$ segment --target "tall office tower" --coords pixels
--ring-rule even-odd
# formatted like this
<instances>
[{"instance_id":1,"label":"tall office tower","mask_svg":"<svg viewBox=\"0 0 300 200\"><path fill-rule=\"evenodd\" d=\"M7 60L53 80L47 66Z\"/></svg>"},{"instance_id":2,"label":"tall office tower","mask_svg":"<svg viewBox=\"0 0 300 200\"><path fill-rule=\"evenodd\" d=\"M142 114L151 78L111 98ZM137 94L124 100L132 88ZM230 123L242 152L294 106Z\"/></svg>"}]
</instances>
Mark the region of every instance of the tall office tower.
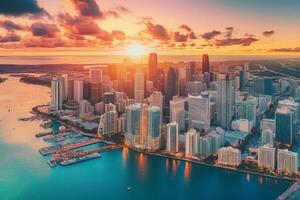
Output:
<instances>
[{"instance_id":1,"label":"tall office tower","mask_svg":"<svg viewBox=\"0 0 300 200\"><path fill-rule=\"evenodd\" d=\"M189 129L194 128L198 130L207 129L210 127L210 105L209 98L203 97L199 95L197 96L190 95L188 96L189 110Z\"/></svg>"},{"instance_id":2,"label":"tall office tower","mask_svg":"<svg viewBox=\"0 0 300 200\"><path fill-rule=\"evenodd\" d=\"M168 108L169 106L170 100L175 96L177 95L177 74L175 69L171 67L168 70L166 83L165 100L165 104Z\"/></svg>"},{"instance_id":3,"label":"tall office tower","mask_svg":"<svg viewBox=\"0 0 300 200\"><path fill-rule=\"evenodd\" d=\"M74 83L74 100L78 102L81 102L79 101L83 100L83 81L79 80L75 80Z\"/></svg>"},{"instance_id":4,"label":"tall office tower","mask_svg":"<svg viewBox=\"0 0 300 200\"><path fill-rule=\"evenodd\" d=\"M147 137L147 148L151 149L152 150L156 150L160 148L160 137L161 115L160 117L161 112L159 107L153 106L148 108L147 125L147 132L148 130Z\"/></svg>"},{"instance_id":5,"label":"tall office tower","mask_svg":"<svg viewBox=\"0 0 300 200\"><path fill-rule=\"evenodd\" d=\"M195 129L190 129L185 135L185 155L189 157L191 157L196 156L196 155L198 152L198 139L199 135Z\"/></svg>"},{"instance_id":6,"label":"tall office tower","mask_svg":"<svg viewBox=\"0 0 300 200\"><path fill-rule=\"evenodd\" d=\"M227 130L230 128L232 119L234 113L234 109L235 93L233 86L233 82L228 74L226 74L225 77L218 80L217 85L216 109L217 111L217 124L221 126L223 128Z\"/></svg>"},{"instance_id":7,"label":"tall office tower","mask_svg":"<svg viewBox=\"0 0 300 200\"><path fill-rule=\"evenodd\" d=\"M185 129L185 99L178 97L174 98L170 102L170 122L177 122L178 124L178 128L180 133L184 133Z\"/></svg>"},{"instance_id":8,"label":"tall office tower","mask_svg":"<svg viewBox=\"0 0 300 200\"><path fill-rule=\"evenodd\" d=\"M164 95L165 89L165 74L164 70L160 68L160 69L157 70L157 73L154 80L153 81L154 88L159 91L163 93Z\"/></svg>"},{"instance_id":9,"label":"tall office tower","mask_svg":"<svg viewBox=\"0 0 300 200\"><path fill-rule=\"evenodd\" d=\"M262 138L261 136L262 140L262 144L266 144L273 145L275 136L274 131L270 129L263 129L262 132Z\"/></svg>"},{"instance_id":10,"label":"tall office tower","mask_svg":"<svg viewBox=\"0 0 300 200\"><path fill-rule=\"evenodd\" d=\"M166 147L166 151L168 151L170 153L175 153L179 151L178 143L179 137L179 127L177 122L171 122L167 124L167 132Z\"/></svg>"},{"instance_id":11,"label":"tall office tower","mask_svg":"<svg viewBox=\"0 0 300 200\"><path fill-rule=\"evenodd\" d=\"M91 99L91 83L87 81L83 81L83 99L86 100L90 101Z\"/></svg>"},{"instance_id":12,"label":"tall office tower","mask_svg":"<svg viewBox=\"0 0 300 200\"><path fill-rule=\"evenodd\" d=\"M236 166L240 165L241 161L241 151L232 147L223 147L218 150L218 163L222 165L235 166Z\"/></svg>"},{"instance_id":13,"label":"tall office tower","mask_svg":"<svg viewBox=\"0 0 300 200\"><path fill-rule=\"evenodd\" d=\"M295 119L296 115L295 112L286 107L281 107L283 108L277 108L277 109L275 113L275 126L276 124L275 137L276 141L283 144L293 145L295 141L296 127Z\"/></svg>"},{"instance_id":14,"label":"tall office tower","mask_svg":"<svg viewBox=\"0 0 300 200\"><path fill-rule=\"evenodd\" d=\"M274 82L273 78L269 77L257 77L253 79L253 86L254 92L255 94L259 94L272 95L273 93L273 82Z\"/></svg>"},{"instance_id":15,"label":"tall office tower","mask_svg":"<svg viewBox=\"0 0 300 200\"><path fill-rule=\"evenodd\" d=\"M207 88L205 83L198 81L191 81L189 82L188 83L188 94L191 94L196 95L201 93L201 92L206 90Z\"/></svg>"},{"instance_id":16,"label":"tall office tower","mask_svg":"<svg viewBox=\"0 0 300 200\"><path fill-rule=\"evenodd\" d=\"M69 92L68 87L69 87L68 85L69 81L68 74L64 74L61 76L63 87L64 92L63 101L67 101L68 99L68 90Z\"/></svg>"},{"instance_id":17,"label":"tall office tower","mask_svg":"<svg viewBox=\"0 0 300 200\"><path fill-rule=\"evenodd\" d=\"M108 135L106 134L112 135L116 133L117 133L118 123L118 115L117 111L113 110L111 111L105 112L102 116L101 114L98 130L98 135Z\"/></svg>"},{"instance_id":18,"label":"tall office tower","mask_svg":"<svg viewBox=\"0 0 300 200\"><path fill-rule=\"evenodd\" d=\"M134 91L134 95L135 103L143 103L144 101L144 86L145 88L144 74L142 70L137 70L137 72L135 74L135 80Z\"/></svg>"},{"instance_id":19,"label":"tall office tower","mask_svg":"<svg viewBox=\"0 0 300 200\"><path fill-rule=\"evenodd\" d=\"M209 58L208 54L204 54L202 57L202 73L205 74L203 73L208 72L209 74L210 70Z\"/></svg>"},{"instance_id":20,"label":"tall office tower","mask_svg":"<svg viewBox=\"0 0 300 200\"><path fill-rule=\"evenodd\" d=\"M149 54L148 67L148 80L154 81L156 77L155 77L157 74L158 63L157 54L155 53L151 53Z\"/></svg>"},{"instance_id":21,"label":"tall office tower","mask_svg":"<svg viewBox=\"0 0 300 200\"><path fill-rule=\"evenodd\" d=\"M134 146L139 145L140 141L141 129L141 124L142 108L140 104L133 104L126 107L126 127L125 140L125 144L129 146Z\"/></svg>"},{"instance_id":22,"label":"tall office tower","mask_svg":"<svg viewBox=\"0 0 300 200\"><path fill-rule=\"evenodd\" d=\"M209 72L205 72L203 75L203 81L206 85L206 88L209 88L210 83L211 79L211 74Z\"/></svg>"},{"instance_id":23,"label":"tall office tower","mask_svg":"<svg viewBox=\"0 0 300 200\"><path fill-rule=\"evenodd\" d=\"M103 93L103 87L102 83L95 82L91 82L90 91L91 100L93 103L97 103L101 101Z\"/></svg>"},{"instance_id":24,"label":"tall office tower","mask_svg":"<svg viewBox=\"0 0 300 200\"><path fill-rule=\"evenodd\" d=\"M196 79L194 78L196 75L196 63L194 62L190 62L188 67L187 68L186 77L186 81L189 82L189 81L193 81Z\"/></svg>"},{"instance_id":25,"label":"tall office tower","mask_svg":"<svg viewBox=\"0 0 300 200\"><path fill-rule=\"evenodd\" d=\"M79 102L79 115L90 113L94 111L93 107L90 102L86 100L83 100Z\"/></svg>"},{"instance_id":26,"label":"tall office tower","mask_svg":"<svg viewBox=\"0 0 300 200\"><path fill-rule=\"evenodd\" d=\"M257 101L255 97L250 97L250 96L248 97L242 97L236 100L236 119L247 119L251 124L251 128L255 125L256 119L256 107Z\"/></svg>"},{"instance_id":27,"label":"tall office tower","mask_svg":"<svg viewBox=\"0 0 300 200\"><path fill-rule=\"evenodd\" d=\"M163 96L161 92L159 91L155 91L148 97L149 105L152 106L156 106L160 108L161 116L161 121L162 123L163 109Z\"/></svg>"},{"instance_id":28,"label":"tall office tower","mask_svg":"<svg viewBox=\"0 0 300 200\"><path fill-rule=\"evenodd\" d=\"M54 77L51 82L51 96L52 94L51 103L51 108L54 110L61 110L62 108L62 104L64 96L63 90L64 92L63 86L63 82L61 78L55 77Z\"/></svg>"},{"instance_id":29,"label":"tall office tower","mask_svg":"<svg viewBox=\"0 0 300 200\"><path fill-rule=\"evenodd\" d=\"M74 100L74 80L72 79L68 79L68 93L67 91L68 95L68 100Z\"/></svg>"},{"instance_id":30,"label":"tall office tower","mask_svg":"<svg viewBox=\"0 0 300 200\"><path fill-rule=\"evenodd\" d=\"M148 129L148 111L149 105L145 103L141 105L142 110L141 113L141 131L139 145L143 147L146 147L147 143Z\"/></svg>"},{"instance_id":31,"label":"tall office tower","mask_svg":"<svg viewBox=\"0 0 300 200\"><path fill-rule=\"evenodd\" d=\"M258 148L258 167L268 168L269 169L274 170L275 168L275 148L273 148L265 145Z\"/></svg>"},{"instance_id":32,"label":"tall office tower","mask_svg":"<svg viewBox=\"0 0 300 200\"><path fill-rule=\"evenodd\" d=\"M98 67L91 67L89 70L89 78L92 80L90 81L97 82L102 82L103 80L103 70L104 66L100 66Z\"/></svg>"},{"instance_id":33,"label":"tall office tower","mask_svg":"<svg viewBox=\"0 0 300 200\"><path fill-rule=\"evenodd\" d=\"M297 153L292 152L287 150L278 149L277 156L277 163L278 161L277 169L279 172L283 172L287 173L291 175L293 174L297 174L298 170L298 158Z\"/></svg>"}]
</instances>

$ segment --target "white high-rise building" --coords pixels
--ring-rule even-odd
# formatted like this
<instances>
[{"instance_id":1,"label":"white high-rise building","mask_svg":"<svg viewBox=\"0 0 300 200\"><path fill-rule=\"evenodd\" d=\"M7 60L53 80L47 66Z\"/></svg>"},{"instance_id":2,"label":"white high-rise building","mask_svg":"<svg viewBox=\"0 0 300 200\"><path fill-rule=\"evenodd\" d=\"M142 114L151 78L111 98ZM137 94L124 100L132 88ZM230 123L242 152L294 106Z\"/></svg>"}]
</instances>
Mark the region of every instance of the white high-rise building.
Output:
<instances>
[{"instance_id":1,"label":"white high-rise building","mask_svg":"<svg viewBox=\"0 0 300 200\"><path fill-rule=\"evenodd\" d=\"M185 101L184 99L179 97L172 98L174 99L170 101L170 122L177 122L179 127L179 132L182 133L185 131L185 111L184 104L185 106Z\"/></svg>"},{"instance_id":2,"label":"white high-rise building","mask_svg":"<svg viewBox=\"0 0 300 200\"><path fill-rule=\"evenodd\" d=\"M199 135L195 129L190 129L185 135L185 155L188 157L195 157L198 152L198 139Z\"/></svg>"},{"instance_id":3,"label":"white high-rise building","mask_svg":"<svg viewBox=\"0 0 300 200\"><path fill-rule=\"evenodd\" d=\"M145 88L144 74L142 70L137 70L137 72L135 74L135 80L134 91L134 95L135 103L143 103L144 101L144 86Z\"/></svg>"},{"instance_id":4,"label":"white high-rise building","mask_svg":"<svg viewBox=\"0 0 300 200\"><path fill-rule=\"evenodd\" d=\"M276 169L275 168L275 148L270 147L270 146L265 145L258 148L258 167L266 168L272 170Z\"/></svg>"},{"instance_id":5,"label":"white high-rise building","mask_svg":"<svg viewBox=\"0 0 300 200\"><path fill-rule=\"evenodd\" d=\"M298 160L297 153L292 152L287 150L278 149L277 158L278 165L277 166L277 170L280 172L284 172L290 174L297 174L298 170Z\"/></svg>"},{"instance_id":6,"label":"white high-rise building","mask_svg":"<svg viewBox=\"0 0 300 200\"><path fill-rule=\"evenodd\" d=\"M210 105L209 98L203 97L199 95L197 96L190 95L188 96L189 106L189 128L197 128L198 130L203 129L208 129L210 126L210 108L209 103Z\"/></svg>"},{"instance_id":7,"label":"white high-rise building","mask_svg":"<svg viewBox=\"0 0 300 200\"><path fill-rule=\"evenodd\" d=\"M273 145L275 136L274 131L270 129L265 129L263 130L262 131L262 143L264 144L268 144Z\"/></svg>"},{"instance_id":8,"label":"white high-rise building","mask_svg":"<svg viewBox=\"0 0 300 200\"><path fill-rule=\"evenodd\" d=\"M118 124L118 115L117 111L113 110L107 112L102 115L101 115L99 124L98 133L99 135L114 134L117 132Z\"/></svg>"},{"instance_id":9,"label":"white high-rise building","mask_svg":"<svg viewBox=\"0 0 300 200\"><path fill-rule=\"evenodd\" d=\"M167 133L166 146L166 150L170 153L174 153L178 152L179 149L178 149L179 131L179 126L177 122L172 122L167 124Z\"/></svg>"},{"instance_id":10,"label":"white high-rise building","mask_svg":"<svg viewBox=\"0 0 300 200\"><path fill-rule=\"evenodd\" d=\"M79 80L75 80L74 83L74 100L78 102L79 102L83 100L83 81Z\"/></svg>"},{"instance_id":11,"label":"white high-rise building","mask_svg":"<svg viewBox=\"0 0 300 200\"><path fill-rule=\"evenodd\" d=\"M162 124L163 108L163 96L161 92L159 91L155 91L149 96L148 100L149 102L149 106L156 106L160 108L161 114L161 122Z\"/></svg>"},{"instance_id":12,"label":"white high-rise building","mask_svg":"<svg viewBox=\"0 0 300 200\"><path fill-rule=\"evenodd\" d=\"M60 110L62 109L63 95L64 97L63 91L63 87L62 80L60 78L54 77L51 82L51 96L52 94L51 103L51 108L54 110Z\"/></svg>"},{"instance_id":13,"label":"white high-rise building","mask_svg":"<svg viewBox=\"0 0 300 200\"><path fill-rule=\"evenodd\" d=\"M94 111L93 107L90 102L86 100L83 100L79 102L79 115L80 115L93 112Z\"/></svg>"},{"instance_id":14,"label":"white high-rise building","mask_svg":"<svg viewBox=\"0 0 300 200\"><path fill-rule=\"evenodd\" d=\"M89 78L92 80L90 81L97 82L102 82L103 80L103 67L101 66L97 67L93 67L89 69Z\"/></svg>"},{"instance_id":15,"label":"white high-rise building","mask_svg":"<svg viewBox=\"0 0 300 200\"><path fill-rule=\"evenodd\" d=\"M218 163L222 165L234 166L238 166L241 162L241 151L232 147L223 147L218 150Z\"/></svg>"}]
</instances>

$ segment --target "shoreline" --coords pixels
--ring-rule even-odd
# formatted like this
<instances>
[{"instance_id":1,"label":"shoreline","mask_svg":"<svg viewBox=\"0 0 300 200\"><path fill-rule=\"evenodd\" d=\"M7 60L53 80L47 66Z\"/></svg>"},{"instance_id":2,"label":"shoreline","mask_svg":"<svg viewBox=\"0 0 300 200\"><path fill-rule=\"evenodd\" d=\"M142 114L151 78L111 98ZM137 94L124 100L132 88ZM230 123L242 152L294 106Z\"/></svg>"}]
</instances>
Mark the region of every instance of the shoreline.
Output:
<instances>
[{"instance_id":1,"label":"shoreline","mask_svg":"<svg viewBox=\"0 0 300 200\"><path fill-rule=\"evenodd\" d=\"M266 177L276 179L285 180L295 182L300 181L297 179L286 177L282 177L265 174L257 172L247 171L225 166L220 165L216 165L210 164L195 160L193 160L186 158L179 158L171 155L167 155L158 153L154 153L137 149L130 147L128 147L129 149L139 153L143 153L148 155L160 157L173 159L176 160L188 162L196 164L204 165L210 167L227 170L243 173L247 174L251 174Z\"/></svg>"}]
</instances>

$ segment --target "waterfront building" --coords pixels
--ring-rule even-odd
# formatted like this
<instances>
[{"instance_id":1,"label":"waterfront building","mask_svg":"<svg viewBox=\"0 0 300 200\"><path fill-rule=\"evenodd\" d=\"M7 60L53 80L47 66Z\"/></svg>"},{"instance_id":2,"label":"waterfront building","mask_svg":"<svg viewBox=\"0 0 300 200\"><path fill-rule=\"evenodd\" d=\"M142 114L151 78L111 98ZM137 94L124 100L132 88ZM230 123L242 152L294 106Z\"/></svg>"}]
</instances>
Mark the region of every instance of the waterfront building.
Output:
<instances>
[{"instance_id":1,"label":"waterfront building","mask_svg":"<svg viewBox=\"0 0 300 200\"><path fill-rule=\"evenodd\" d=\"M125 133L126 129L126 121L125 114L122 115L122 116L117 119L117 132L122 134Z\"/></svg>"},{"instance_id":2,"label":"waterfront building","mask_svg":"<svg viewBox=\"0 0 300 200\"><path fill-rule=\"evenodd\" d=\"M241 161L241 151L238 149L231 147L223 147L218 150L218 164L229 166L236 166L240 165Z\"/></svg>"},{"instance_id":3,"label":"waterfront building","mask_svg":"<svg viewBox=\"0 0 300 200\"><path fill-rule=\"evenodd\" d=\"M144 89L145 85L144 76L144 72L140 69L136 71L135 76L134 94L135 103L143 103L144 101Z\"/></svg>"},{"instance_id":4,"label":"waterfront building","mask_svg":"<svg viewBox=\"0 0 300 200\"><path fill-rule=\"evenodd\" d=\"M268 144L273 145L275 136L274 131L270 129L263 129L262 132L262 144Z\"/></svg>"},{"instance_id":5,"label":"waterfront building","mask_svg":"<svg viewBox=\"0 0 300 200\"><path fill-rule=\"evenodd\" d=\"M205 74L203 73L208 72L209 74L210 70L209 58L208 54L204 54L202 57L202 73Z\"/></svg>"},{"instance_id":6,"label":"waterfront building","mask_svg":"<svg viewBox=\"0 0 300 200\"><path fill-rule=\"evenodd\" d=\"M152 150L156 150L160 148L160 139L161 133L160 129L161 121L161 115L160 117L161 112L160 108L155 106L151 106L153 107L149 107L147 111L147 132L147 148L151 149Z\"/></svg>"},{"instance_id":7,"label":"waterfront building","mask_svg":"<svg viewBox=\"0 0 300 200\"><path fill-rule=\"evenodd\" d=\"M79 102L83 100L83 81L79 80L75 80L74 83L74 100L78 102Z\"/></svg>"},{"instance_id":8,"label":"waterfront building","mask_svg":"<svg viewBox=\"0 0 300 200\"><path fill-rule=\"evenodd\" d=\"M168 151L170 153L175 153L179 151L179 124L175 121L167 124L167 130L166 147L166 151Z\"/></svg>"},{"instance_id":9,"label":"waterfront building","mask_svg":"<svg viewBox=\"0 0 300 200\"><path fill-rule=\"evenodd\" d=\"M209 137L200 137L202 136L198 137L198 156L201 158L206 158L210 153L210 148L211 138Z\"/></svg>"},{"instance_id":10,"label":"waterfront building","mask_svg":"<svg viewBox=\"0 0 300 200\"><path fill-rule=\"evenodd\" d=\"M148 80L153 81L156 79L158 64L157 54L155 53L151 53L149 54L148 65Z\"/></svg>"},{"instance_id":11,"label":"waterfront building","mask_svg":"<svg viewBox=\"0 0 300 200\"><path fill-rule=\"evenodd\" d=\"M55 77L54 77L51 82L51 109L56 110L60 110L62 109L62 105L64 96L63 90L64 92L63 86L63 82L61 78Z\"/></svg>"},{"instance_id":12,"label":"waterfront building","mask_svg":"<svg viewBox=\"0 0 300 200\"><path fill-rule=\"evenodd\" d=\"M185 135L185 155L188 157L193 157L197 155L198 151L198 141L199 133L194 129L190 129Z\"/></svg>"},{"instance_id":13,"label":"waterfront building","mask_svg":"<svg viewBox=\"0 0 300 200\"><path fill-rule=\"evenodd\" d=\"M217 124L221 126L223 128L227 130L230 129L231 125L232 118L234 113L234 108L235 94L233 86L233 82L231 79L229 74L226 74L225 77L221 77L218 81L217 88L216 107L217 113Z\"/></svg>"},{"instance_id":14,"label":"waterfront building","mask_svg":"<svg viewBox=\"0 0 300 200\"><path fill-rule=\"evenodd\" d=\"M280 107L282 108L277 108L275 115L275 120L276 130L275 128L276 141L280 143L285 144L291 145L294 143L296 131L296 125L295 121L296 115L294 111L286 107Z\"/></svg>"},{"instance_id":15,"label":"waterfront building","mask_svg":"<svg viewBox=\"0 0 300 200\"><path fill-rule=\"evenodd\" d=\"M165 95L165 104L168 108L169 106L170 100L174 97L172 96L176 96L177 94L177 76L176 70L174 68L170 67L168 70L166 84L165 90L166 88Z\"/></svg>"},{"instance_id":16,"label":"waterfront building","mask_svg":"<svg viewBox=\"0 0 300 200\"><path fill-rule=\"evenodd\" d=\"M139 145L140 141L141 129L141 122L142 108L140 104L133 104L126 107L126 124L125 143L126 145L131 146Z\"/></svg>"},{"instance_id":17,"label":"waterfront building","mask_svg":"<svg viewBox=\"0 0 300 200\"><path fill-rule=\"evenodd\" d=\"M297 153L295 153L286 149L287 150L279 149L278 148L277 157L277 169L279 172L283 172L287 173L291 175L293 174L297 174L298 170L298 158Z\"/></svg>"},{"instance_id":18,"label":"waterfront building","mask_svg":"<svg viewBox=\"0 0 300 200\"><path fill-rule=\"evenodd\" d=\"M98 133L100 135L107 135L107 134L111 135L117 133L118 127L118 115L117 111L113 110L111 111L106 112L102 115L101 115L99 124Z\"/></svg>"},{"instance_id":19,"label":"waterfront building","mask_svg":"<svg viewBox=\"0 0 300 200\"><path fill-rule=\"evenodd\" d=\"M90 80L94 82L101 83L103 80L103 67L105 66L100 66L98 67L93 67L89 68L89 78L92 79Z\"/></svg>"},{"instance_id":20,"label":"waterfront building","mask_svg":"<svg viewBox=\"0 0 300 200\"><path fill-rule=\"evenodd\" d=\"M258 167L270 169L268 170L274 170L275 168L275 148L270 147L270 146L265 145L258 148Z\"/></svg>"},{"instance_id":21,"label":"waterfront building","mask_svg":"<svg viewBox=\"0 0 300 200\"><path fill-rule=\"evenodd\" d=\"M185 129L185 99L178 97L173 97L173 100L170 101L170 122L177 122L178 124L179 131L180 133L184 133Z\"/></svg>"},{"instance_id":22,"label":"waterfront building","mask_svg":"<svg viewBox=\"0 0 300 200\"><path fill-rule=\"evenodd\" d=\"M199 130L206 129L208 129L210 126L210 113L209 98L198 95L198 96L189 95L188 97L189 107L189 128L195 128Z\"/></svg>"}]
</instances>

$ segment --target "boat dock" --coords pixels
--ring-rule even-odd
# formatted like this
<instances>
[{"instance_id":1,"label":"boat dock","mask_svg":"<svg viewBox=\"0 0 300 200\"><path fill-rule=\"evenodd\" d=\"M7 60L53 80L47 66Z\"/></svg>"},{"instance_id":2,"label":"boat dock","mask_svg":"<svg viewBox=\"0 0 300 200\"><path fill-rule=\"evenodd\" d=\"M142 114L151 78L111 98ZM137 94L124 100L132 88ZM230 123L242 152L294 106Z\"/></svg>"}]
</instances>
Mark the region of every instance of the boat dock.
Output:
<instances>
[{"instance_id":1,"label":"boat dock","mask_svg":"<svg viewBox=\"0 0 300 200\"><path fill-rule=\"evenodd\" d=\"M65 144L61 144L54 146L45 147L40 149L39 152L44 156L52 154L59 152L67 151L89 145L101 142L101 140L99 139L83 139L78 141Z\"/></svg>"},{"instance_id":2,"label":"boat dock","mask_svg":"<svg viewBox=\"0 0 300 200\"><path fill-rule=\"evenodd\" d=\"M58 130L51 131L38 133L34 136L38 137L43 137L48 135L57 134L58 134L71 130L67 128L66 129Z\"/></svg>"},{"instance_id":3,"label":"boat dock","mask_svg":"<svg viewBox=\"0 0 300 200\"><path fill-rule=\"evenodd\" d=\"M296 182L287 189L284 193L279 196L276 200L298 200L300 197L300 181L299 181L297 182Z\"/></svg>"}]
</instances>

